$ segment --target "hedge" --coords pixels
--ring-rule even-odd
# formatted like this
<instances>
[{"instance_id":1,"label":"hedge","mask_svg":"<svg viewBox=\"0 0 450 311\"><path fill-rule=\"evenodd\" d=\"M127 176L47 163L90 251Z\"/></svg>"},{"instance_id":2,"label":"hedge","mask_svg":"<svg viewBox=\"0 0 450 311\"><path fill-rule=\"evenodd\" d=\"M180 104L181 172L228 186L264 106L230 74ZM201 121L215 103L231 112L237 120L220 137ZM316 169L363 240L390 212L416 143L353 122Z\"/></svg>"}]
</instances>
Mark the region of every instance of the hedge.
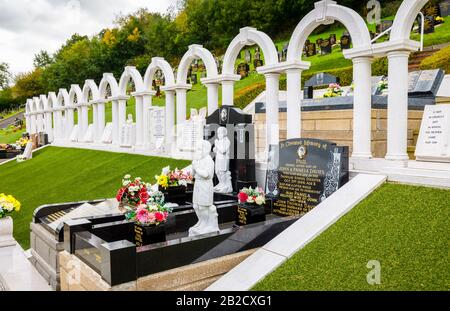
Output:
<instances>
[{"instance_id":1,"label":"hedge","mask_svg":"<svg viewBox=\"0 0 450 311\"><path fill-rule=\"evenodd\" d=\"M442 68L445 72L449 73L450 71L450 46L448 46L428 57L422 60L420 67L420 69L424 70Z\"/></svg>"},{"instance_id":2,"label":"hedge","mask_svg":"<svg viewBox=\"0 0 450 311\"><path fill-rule=\"evenodd\" d=\"M239 91L235 96L234 105L242 109L252 102L259 94L265 90L265 83L255 83ZM320 71L338 77L341 85L351 85L353 81L353 67L353 66L336 69ZM386 57L382 58L379 58L374 61L372 65L372 75L377 76L387 76L388 72L388 62ZM302 81L303 83L319 72L306 72L302 74ZM280 90L286 90L286 78L282 77L280 80Z\"/></svg>"}]
</instances>

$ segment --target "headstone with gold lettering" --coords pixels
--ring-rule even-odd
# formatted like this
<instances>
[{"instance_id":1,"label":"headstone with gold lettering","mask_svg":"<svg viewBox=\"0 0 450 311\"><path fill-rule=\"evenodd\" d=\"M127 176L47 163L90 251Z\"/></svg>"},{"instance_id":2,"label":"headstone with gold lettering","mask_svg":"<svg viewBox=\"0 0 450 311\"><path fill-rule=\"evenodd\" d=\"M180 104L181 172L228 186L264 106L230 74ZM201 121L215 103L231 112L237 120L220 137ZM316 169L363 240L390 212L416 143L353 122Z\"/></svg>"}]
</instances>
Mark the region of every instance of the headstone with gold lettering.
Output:
<instances>
[{"instance_id":1,"label":"headstone with gold lettering","mask_svg":"<svg viewBox=\"0 0 450 311\"><path fill-rule=\"evenodd\" d=\"M278 188L279 194L273 205L273 213L277 215L284 216L302 215L306 213L323 201L347 182L349 178L348 167L348 147L340 147L331 142L315 139L307 139L301 138L280 142L279 147Z\"/></svg>"}]
</instances>

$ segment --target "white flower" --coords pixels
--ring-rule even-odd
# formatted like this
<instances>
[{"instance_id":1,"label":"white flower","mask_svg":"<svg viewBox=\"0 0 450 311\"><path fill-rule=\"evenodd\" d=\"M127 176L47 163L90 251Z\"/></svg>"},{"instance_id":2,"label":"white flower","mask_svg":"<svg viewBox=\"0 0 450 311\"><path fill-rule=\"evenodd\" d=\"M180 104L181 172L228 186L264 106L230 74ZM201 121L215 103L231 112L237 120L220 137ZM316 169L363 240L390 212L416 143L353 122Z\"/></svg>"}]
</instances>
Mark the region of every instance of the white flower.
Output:
<instances>
[{"instance_id":1,"label":"white flower","mask_svg":"<svg viewBox=\"0 0 450 311\"><path fill-rule=\"evenodd\" d=\"M124 179L130 179L131 177L132 176L128 174L124 176Z\"/></svg>"},{"instance_id":2,"label":"white flower","mask_svg":"<svg viewBox=\"0 0 450 311\"><path fill-rule=\"evenodd\" d=\"M186 186L187 188L187 181L185 180L179 180L179 182L178 182L180 186Z\"/></svg>"},{"instance_id":3,"label":"white flower","mask_svg":"<svg viewBox=\"0 0 450 311\"><path fill-rule=\"evenodd\" d=\"M254 203L253 197L251 196L249 196L247 200L247 203Z\"/></svg>"},{"instance_id":4,"label":"white flower","mask_svg":"<svg viewBox=\"0 0 450 311\"><path fill-rule=\"evenodd\" d=\"M123 180L123 185L124 187L128 186L131 182L128 180Z\"/></svg>"},{"instance_id":5,"label":"white flower","mask_svg":"<svg viewBox=\"0 0 450 311\"><path fill-rule=\"evenodd\" d=\"M155 204L149 204L149 211L158 211L158 206Z\"/></svg>"},{"instance_id":6,"label":"white flower","mask_svg":"<svg viewBox=\"0 0 450 311\"><path fill-rule=\"evenodd\" d=\"M262 196L258 196L255 200L255 203L259 205L265 204L264 203L264 198Z\"/></svg>"}]
</instances>

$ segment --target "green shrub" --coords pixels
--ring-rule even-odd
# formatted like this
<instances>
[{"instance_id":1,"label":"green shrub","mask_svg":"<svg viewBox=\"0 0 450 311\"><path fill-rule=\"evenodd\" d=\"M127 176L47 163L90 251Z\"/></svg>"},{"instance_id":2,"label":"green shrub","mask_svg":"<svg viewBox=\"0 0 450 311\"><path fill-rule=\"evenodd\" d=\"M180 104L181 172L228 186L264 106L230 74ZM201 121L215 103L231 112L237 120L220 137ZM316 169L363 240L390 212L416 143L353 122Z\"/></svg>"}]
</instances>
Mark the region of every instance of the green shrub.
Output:
<instances>
[{"instance_id":1,"label":"green shrub","mask_svg":"<svg viewBox=\"0 0 450 311\"><path fill-rule=\"evenodd\" d=\"M372 75L375 76L387 76L388 74L388 61L387 57L383 57L375 60L372 65Z\"/></svg>"},{"instance_id":2,"label":"green shrub","mask_svg":"<svg viewBox=\"0 0 450 311\"><path fill-rule=\"evenodd\" d=\"M433 69L438 69L438 68L442 69L448 73L449 71L450 73L450 46L448 46L428 57L422 60L420 67L420 69L424 70Z\"/></svg>"},{"instance_id":3,"label":"green shrub","mask_svg":"<svg viewBox=\"0 0 450 311\"><path fill-rule=\"evenodd\" d=\"M339 69L320 71L330 74L339 78L340 84L341 85L351 85L351 84L353 80L353 67L351 66ZM318 73L319 72L313 72L311 73L306 73L302 74L302 79L303 83L309 79L314 75Z\"/></svg>"}]
</instances>

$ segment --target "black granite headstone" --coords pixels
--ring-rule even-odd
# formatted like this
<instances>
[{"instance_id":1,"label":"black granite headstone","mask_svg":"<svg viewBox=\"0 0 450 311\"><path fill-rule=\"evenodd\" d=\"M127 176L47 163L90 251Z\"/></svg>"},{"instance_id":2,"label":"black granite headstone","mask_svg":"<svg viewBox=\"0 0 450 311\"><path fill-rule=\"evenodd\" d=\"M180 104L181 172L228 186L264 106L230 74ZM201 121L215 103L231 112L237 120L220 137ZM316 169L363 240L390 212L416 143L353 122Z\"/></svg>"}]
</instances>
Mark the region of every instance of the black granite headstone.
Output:
<instances>
[{"instance_id":1,"label":"black granite headstone","mask_svg":"<svg viewBox=\"0 0 450 311\"><path fill-rule=\"evenodd\" d=\"M266 221L265 205L261 205L259 206L255 204L239 204L237 207L235 225L242 226L256 223Z\"/></svg>"},{"instance_id":2,"label":"black granite headstone","mask_svg":"<svg viewBox=\"0 0 450 311\"><path fill-rule=\"evenodd\" d=\"M336 44L337 40L336 34L331 34L329 38L331 45L332 45Z\"/></svg>"},{"instance_id":3,"label":"black granite headstone","mask_svg":"<svg viewBox=\"0 0 450 311\"><path fill-rule=\"evenodd\" d=\"M144 226L139 224L135 224L134 229L134 241L137 247L139 247L147 245L166 241L166 236L164 228L164 223L156 226Z\"/></svg>"},{"instance_id":4,"label":"black granite headstone","mask_svg":"<svg viewBox=\"0 0 450 311\"><path fill-rule=\"evenodd\" d=\"M424 25L424 34L434 33L435 31L435 20L433 16L425 16Z\"/></svg>"},{"instance_id":5,"label":"black granite headstone","mask_svg":"<svg viewBox=\"0 0 450 311\"><path fill-rule=\"evenodd\" d=\"M332 45L329 39L324 39L321 43L320 47L321 49L321 54L324 55L330 54L332 51Z\"/></svg>"},{"instance_id":6,"label":"black granite headstone","mask_svg":"<svg viewBox=\"0 0 450 311\"><path fill-rule=\"evenodd\" d=\"M316 44L319 46L320 46L323 40L323 38L320 38L316 40Z\"/></svg>"},{"instance_id":7,"label":"black granite headstone","mask_svg":"<svg viewBox=\"0 0 450 311\"><path fill-rule=\"evenodd\" d=\"M254 67L255 69L261 66L263 66L263 60L259 59L254 59Z\"/></svg>"},{"instance_id":8,"label":"black granite headstone","mask_svg":"<svg viewBox=\"0 0 450 311\"><path fill-rule=\"evenodd\" d=\"M255 154L255 130L252 121L252 115L243 113L241 109L230 106L223 106L206 118L206 125L204 129L204 138L214 144L216 134L218 127L226 127L228 131L228 137L231 143L230 158L230 169L232 180L233 192L237 193L241 189L245 187L256 187Z\"/></svg>"},{"instance_id":9,"label":"black granite headstone","mask_svg":"<svg viewBox=\"0 0 450 311\"><path fill-rule=\"evenodd\" d=\"M341 38L340 42L341 44L341 50L348 49L352 48L351 47L351 37L348 35L343 35Z\"/></svg>"},{"instance_id":10,"label":"black granite headstone","mask_svg":"<svg viewBox=\"0 0 450 311\"><path fill-rule=\"evenodd\" d=\"M196 84L198 83L197 76L197 74L192 74L190 78L191 78L191 83L195 85Z\"/></svg>"},{"instance_id":11,"label":"black granite headstone","mask_svg":"<svg viewBox=\"0 0 450 311\"><path fill-rule=\"evenodd\" d=\"M286 141L280 142L279 153L279 178L278 183L279 195L273 206L273 213L282 216L286 216L301 215L309 211L332 194L348 181L349 177L348 164L348 147L338 147L336 144L326 141L314 139L292 139Z\"/></svg>"},{"instance_id":12,"label":"black granite headstone","mask_svg":"<svg viewBox=\"0 0 450 311\"><path fill-rule=\"evenodd\" d=\"M306 53L307 57L310 57L316 55L316 44L314 43L309 43L306 47Z\"/></svg>"},{"instance_id":13,"label":"black granite headstone","mask_svg":"<svg viewBox=\"0 0 450 311\"><path fill-rule=\"evenodd\" d=\"M237 68L237 74L241 76L241 78L247 77L250 69L248 64L246 63L240 63Z\"/></svg>"}]
</instances>

